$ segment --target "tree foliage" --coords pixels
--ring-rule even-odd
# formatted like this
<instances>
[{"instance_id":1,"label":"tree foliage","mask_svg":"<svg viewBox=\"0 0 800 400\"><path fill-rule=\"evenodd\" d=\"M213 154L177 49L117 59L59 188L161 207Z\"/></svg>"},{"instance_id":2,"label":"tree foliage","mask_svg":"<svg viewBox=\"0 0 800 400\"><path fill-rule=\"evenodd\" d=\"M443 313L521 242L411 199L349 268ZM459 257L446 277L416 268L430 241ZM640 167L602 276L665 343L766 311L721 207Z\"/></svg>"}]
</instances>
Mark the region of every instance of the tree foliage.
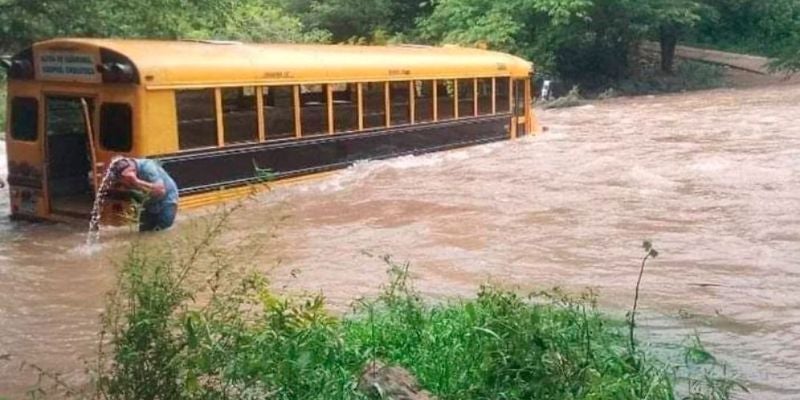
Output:
<instances>
[{"instance_id":1,"label":"tree foliage","mask_svg":"<svg viewBox=\"0 0 800 400\"><path fill-rule=\"evenodd\" d=\"M632 45L643 32L637 26L636 7L621 7L621 3L632 5L637 2L630 0L517 0L498 2L487 0L440 0L429 17L420 22L421 37L434 42L441 41L468 45L483 42L494 48L515 53L536 61L540 70L572 79L591 76L592 80L616 79L626 75L629 68L629 58Z\"/></svg>"},{"instance_id":2,"label":"tree foliage","mask_svg":"<svg viewBox=\"0 0 800 400\"><path fill-rule=\"evenodd\" d=\"M736 51L758 54L777 58L773 65L781 69L796 71L800 70L800 0L704 0L714 13L700 20L691 37L691 41L714 47Z\"/></svg>"},{"instance_id":3,"label":"tree foliage","mask_svg":"<svg viewBox=\"0 0 800 400\"><path fill-rule=\"evenodd\" d=\"M661 47L661 70L665 73L673 73L673 61L678 40L701 19L701 13L704 9L703 4L695 0L643 0L640 4L644 24L651 36L657 37Z\"/></svg>"},{"instance_id":4,"label":"tree foliage","mask_svg":"<svg viewBox=\"0 0 800 400\"><path fill-rule=\"evenodd\" d=\"M0 52L12 52L38 40L63 36L232 39L259 42L333 42L382 43L394 41L425 42L431 44L451 43L469 46L479 45L520 55L534 61L540 71L590 86L635 75L637 65L631 61L640 40L657 40L663 45L662 70L672 71L672 57L676 44L682 40L718 47L779 57L777 67L800 69L800 0L399 0L0 0Z\"/></svg>"},{"instance_id":5,"label":"tree foliage","mask_svg":"<svg viewBox=\"0 0 800 400\"><path fill-rule=\"evenodd\" d=\"M290 16L280 7L263 0L66 0L52 1L0 0L0 50L18 49L35 41L52 37L67 36L111 37L135 37L177 39L182 38L193 39L200 38L242 40L262 42L288 42L325 41L330 38L327 32L306 28L298 17Z\"/></svg>"}]
</instances>

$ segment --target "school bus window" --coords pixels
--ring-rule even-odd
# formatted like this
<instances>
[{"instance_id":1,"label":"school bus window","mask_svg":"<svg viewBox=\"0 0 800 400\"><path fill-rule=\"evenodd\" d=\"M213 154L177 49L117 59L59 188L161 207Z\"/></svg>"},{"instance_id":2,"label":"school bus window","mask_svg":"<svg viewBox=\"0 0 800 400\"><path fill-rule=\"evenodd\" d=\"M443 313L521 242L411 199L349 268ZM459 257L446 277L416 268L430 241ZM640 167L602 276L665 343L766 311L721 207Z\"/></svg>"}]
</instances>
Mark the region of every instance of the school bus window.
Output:
<instances>
[{"instance_id":1,"label":"school bus window","mask_svg":"<svg viewBox=\"0 0 800 400\"><path fill-rule=\"evenodd\" d=\"M334 132L346 132L358 130L358 111L357 84L332 84L332 91L334 118Z\"/></svg>"},{"instance_id":2,"label":"school bus window","mask_svg":"<svg viewBox=\"0 0 800 400\"><path fill-rule=\"evenodd\" d=\"M257 104L254 87L241 87L237 88L224 88L221 90L222 96L222 110L224 133L224 143L229 144L247 142L252 142L258 140L258 125Z\"/></svg>"},{"instance_id":3,"label":"school bus window","mask_svg":"<svg viewBox=\"0 0 800 400\"><path fill-rule=\"evenodd\" d=\"M459 118L474 116L474 101L475 97L474 90L474 79L460 79L457 81L458 87L458 104L459 102L458 114Z\"/></svg>"},{"instance_id":4,"label":"school bus window","mask_svg":"<svg viewBox=\"0 0 800 400\"><path fill-rule=\"evenodd\" d=\"M37 117L38 113L38 100L34 98L22 97L14 97L11 102L11 137L16 140L29 141L37 141L38 121Z\"/></svg>"},{"instance_id":5,"label":"school bus window","mask_svg":"<svg viewBox=\"0 0 800 400\"><path fill-rule=\"evenodd\" d=\"M217 124L214 89L193 89L191 90L179 90L175 92L178 125L179 147L182 150L213 146L217 146Z\"/></svg>"},{"instance_id":6,"label":"school bus window","mask_svg":"<svg viewBox=\"0 0 800 400\"><path fill-rule=\"evenodd\" d=\"M364 127L369 128L386 127L385 92L385 86L384 82L370 82L363 85L364 117Z\"/></svg>"},{"instance_id":7,"label":"school bus window","mask_svg":"<svg viewBox=\"0 0 800 400\"><path fill-rule=\"evenodd\" d=\"M407 81L402 81L400 82L391 82L390 84L391 126L410 124L410 98L409 87L410 83Z\"/></svg>"},{"instance_id":8,"label":"school bus window","mask_svg":"<svg viewBox=\"0 0 800 400\"><path fill-rule=\"evenodd\" d=\"M525 116L525 90L526 80L514 80L514 114L517 116Z\"/></svg>"},{"instance_id":9,"label":"school bus window","mask_svg":"<svg viewBox=\"0 0 800 400\"><path fill-rule=\"evenodd\" d=\"M294 86L274 86L263 88L264 103L264 119L266 135L267 140L283 139L295 136L294 101Z\"/></svg>"},{"instance_id":10,"label":"school bus window","mask_svg":"<svg viewBox=\"0 0 800 400\"><path fill-rule=\"evenodd\" d=\"M478 107L478 115L485 115L492 114L492 78L484 78L482 79L478 79L478 91L477 95Z\"/></svg>"},{"instance_id":11,"label":"school bus window","mask_svg":"<svg viewBox=\"0 0 800 400\"><path fill-rule=\"evenodd\" d=\"M125 103L102 103L100 110L100 129L99 136L102 147L107 150L125 152L129 152L132 147L132 110L130 105Z\"/></svg>"},{"instance_id":12,"label":"school bus window","mask_svg":"<svg viewBox=\"0 0 800 400\"><path fill-rule=\"evenodd\" d=\"M509 106L510 102L509 93L509 78L496 78L495 88L496 96L496 113L504 113L509 112Z\"/></svg>"},{"instance_id":13,"label":"school bus window","mask_svg":"<svg viewBox=\"0 0 800 400\"><path fill-rule=\"evenodd\" d=\"M55 96L46 98L45 109L46 122L45 131L47 136L73 136L79 138L74 140L85 140L87 136L84 112L81 100L76 97L66 97ZM92 116L93 106L91 100L90 99L87 103ZM50 144L54 143L51 139Z\"/></svg>"},{"instance_id":14,"label":"school bus window","mask_svg":"<svg viewBox=\"0 0 800 400\"><path fill-rule=\"evenodd\" d=\"M415 122L428 122L433 121L433 81L429 80L424 81L414 81L415 103Z\"/></svg>"},{"instance_id":15,"label":"school bus window","mask_svg":"<svg viewBox=\"0 0 800 400\"><path fill-rule=\"evenodd\" d=\"M446 120L454 118L455 103L455 84L454 80L439 80L437 83L437 110L438 120Z\"/></svg>"},{"instance_id":16,"label":"school bus window","mask_svg":"<svg viewBox=\"0 0 800 400\"><path fill-rule=\"evenodd\" d=\"M318 84L313 85L301 85L301 127L303 136L315 135L328 133L327 100L326 85Z\"/></svg>"}]
</instances>

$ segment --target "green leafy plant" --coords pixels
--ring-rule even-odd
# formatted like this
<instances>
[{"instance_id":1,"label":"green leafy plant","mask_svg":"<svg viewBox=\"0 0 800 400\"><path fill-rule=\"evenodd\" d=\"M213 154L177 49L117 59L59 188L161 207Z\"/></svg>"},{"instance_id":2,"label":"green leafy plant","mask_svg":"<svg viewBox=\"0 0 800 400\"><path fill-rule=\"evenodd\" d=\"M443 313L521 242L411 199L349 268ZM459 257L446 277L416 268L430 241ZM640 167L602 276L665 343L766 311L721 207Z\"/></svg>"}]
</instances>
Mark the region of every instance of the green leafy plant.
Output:
<instances>
[{"instance_id":1,"label":"green leafy plant","mask_svg":"<svg viewBox=\"0 0 800 400\"><path fill-rule=\"evenodd\" d=\"M617 399L672 399L676 394L674 369L640 352L625 351L627 340L620 330L623 324L599 313L594 292L575 297L558 290L539 292L526 297L488 285L481 286L476 298L429 303L414 289L409 263L399 263L387 255L378 258L388 266L389 279L378 297L359 301L346 316L334 316L325 310L323 296L315 295L288 298L272 292L263 276L235 269L237 257L231 258L214 242L224 231L224 220L209 221L191 240L157 249L134 246L121 266L119 288L112 294L105 320L104 346L98 366L97 395L107 399L156 399L239 399L244 398L299 399L364 399L366 395L357 390L359 375L366 363L377 359L409 369L423 387L442 399L498 398L509 399ZM691 382L694 399L717 399L714 393L727 394L722 382L704 372ZM650 245L645 261L654 255Z\"/></svg>"},{"instance_id":2,"label":"green leafy plant","mask_svg":"<svg viewBox=\"0 0 800 400\"><path fill-rule=\"evenodd\" d=\"M254 170L254 174L258 182L262 182L261 183L273 181L276 179L276 175L274 171L270 168L260 168L257 163L255 159L252 160Z\"/></svg>"}]
</instances>

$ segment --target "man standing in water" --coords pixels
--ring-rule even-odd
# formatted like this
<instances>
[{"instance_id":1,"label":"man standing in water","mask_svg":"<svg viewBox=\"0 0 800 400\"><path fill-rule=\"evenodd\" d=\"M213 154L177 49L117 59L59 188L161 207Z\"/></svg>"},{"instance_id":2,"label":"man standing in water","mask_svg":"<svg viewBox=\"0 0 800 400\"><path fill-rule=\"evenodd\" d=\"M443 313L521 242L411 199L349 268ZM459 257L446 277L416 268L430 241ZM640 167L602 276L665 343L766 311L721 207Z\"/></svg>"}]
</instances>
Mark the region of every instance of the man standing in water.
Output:
<instances>
[{"instance_id":1,"label":"man standing in water","mask_svg":"<svg viewBox=\"0 0 800 400\"><path fill-rule=\"evenodd\" d=\"M116 181L128 188L143 193L145 198L139 218L139 228L140 232L148 231L163 230L172 226L176 217L178 200L178 190L176 184L168 174L156 161L148 159L120 158L113 161L110 167L111 172Z\"/></svg>"}]
</instances>

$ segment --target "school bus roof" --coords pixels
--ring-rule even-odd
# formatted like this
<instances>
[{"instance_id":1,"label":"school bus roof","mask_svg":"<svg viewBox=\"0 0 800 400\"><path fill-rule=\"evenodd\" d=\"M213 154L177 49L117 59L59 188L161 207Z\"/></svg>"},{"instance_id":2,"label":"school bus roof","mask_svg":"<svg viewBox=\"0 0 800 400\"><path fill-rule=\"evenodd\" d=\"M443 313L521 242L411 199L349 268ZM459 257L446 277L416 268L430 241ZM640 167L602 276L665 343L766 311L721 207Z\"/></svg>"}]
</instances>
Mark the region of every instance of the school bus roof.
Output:
<instances>
[{"instance_id":1,"label":"school bus roof","mask_svg":"<svg viewBox=\"0 0 800 400\"><path fill-rule=\"evenodd\" d=\"M68 38L48 40L34 45L34 53L66 50L98 54L100 49L111 50L127 58L138 70L142 84L150 88L254 84L259 83L348 82L493 76L526 76L534 70L531 63L518 57L498 52L453 46L437 47L410 45L382 46L281 44L247 44L236 42L192 41L172 41Z\"/></svg>"}]
</instances>

